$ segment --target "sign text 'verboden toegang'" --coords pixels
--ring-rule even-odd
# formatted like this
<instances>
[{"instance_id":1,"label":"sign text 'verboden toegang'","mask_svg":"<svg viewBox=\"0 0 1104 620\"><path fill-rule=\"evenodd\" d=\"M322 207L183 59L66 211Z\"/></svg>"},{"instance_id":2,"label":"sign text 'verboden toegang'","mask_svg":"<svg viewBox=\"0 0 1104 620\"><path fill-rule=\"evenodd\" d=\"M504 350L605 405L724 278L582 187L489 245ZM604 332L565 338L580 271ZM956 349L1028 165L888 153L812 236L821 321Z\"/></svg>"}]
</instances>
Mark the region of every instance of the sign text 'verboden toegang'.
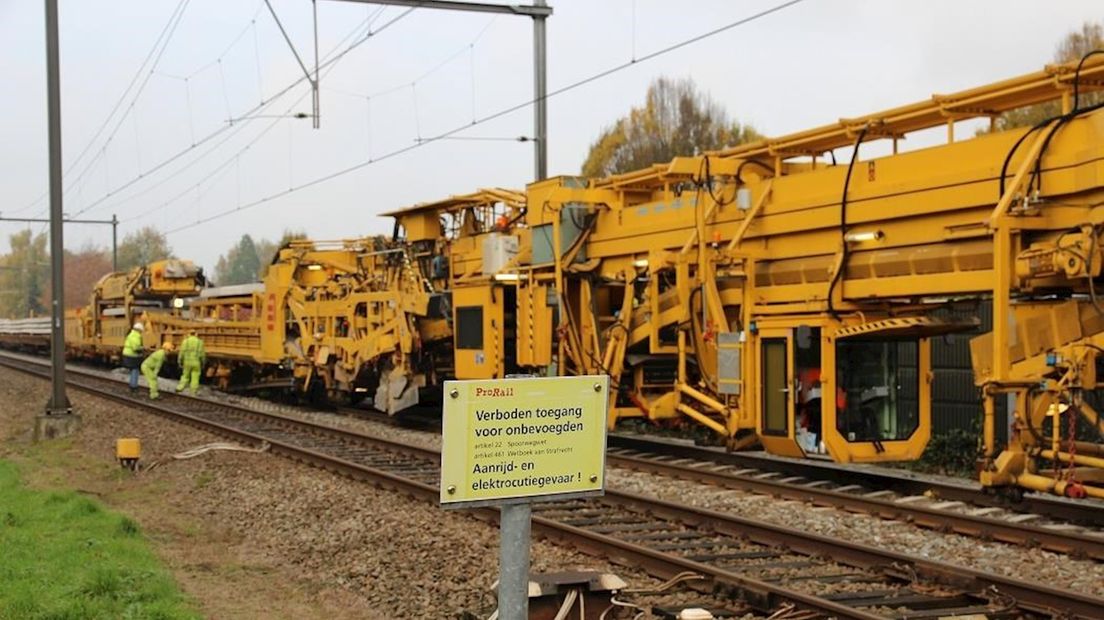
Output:
<instances>
[{"instance_id":1,"label":"sign text 'verboden toegang'","mask_svg":"<svg viewBox=\"0 0 1104 620\"><path fill-rule=\"evenodd\" d=\"M583 376L446 382L443 416L443 434L441 503L454 504L562 494L599 494L603 488L608 380L607 376Z\"/></svg>"}]
</instances>

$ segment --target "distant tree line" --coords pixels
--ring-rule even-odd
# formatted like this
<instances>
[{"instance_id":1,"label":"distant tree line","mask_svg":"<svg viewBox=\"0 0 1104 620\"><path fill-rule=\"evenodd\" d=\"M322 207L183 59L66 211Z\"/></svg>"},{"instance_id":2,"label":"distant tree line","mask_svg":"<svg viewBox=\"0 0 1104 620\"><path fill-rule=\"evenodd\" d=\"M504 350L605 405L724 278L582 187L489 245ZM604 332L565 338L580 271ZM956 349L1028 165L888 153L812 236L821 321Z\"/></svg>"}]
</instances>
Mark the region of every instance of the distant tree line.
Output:
<instances>
[{"instance_id":1,"label":"distant tree line","mask_svg":"<svg viewBox=\"0 0 1104 620\"><path fill-rule=\"evenodd\" d=\"M219 257L212 277L215 284L220 286L242 284L260 281L264 277L278 250L291 241L306 238L306 233L302 231L285 230L279 241L275 242L263 239L255 240L248 234L243 235L237 244L230 248L227 253Z\"/></svg>"},{"instance_id":2,"label":"distant tree line","mask_svg":"<svg viewBox=\"0 0 1104 620\"><path fill-rule=\"evenodd\" d=\"M44 315L49 312L51 301L50 260L47 235L43 233L34 234L27 229L9 235L9 252L0 256L0 317L20 318ZM76 250L66 250L64 257L64 287L66 308L76 308L86 305L97 281L112 270L112 258L110 248L87 244ZM174 256L164 235L150 226L124 235L118 247L119 270L126 270L138 265Z\"/></svg>"},{"instance_id":3,"label":"distant tree line","mask_svg":"<svg viewBox=\"0 0 1104 620\"><path fill-rule=\"evenodd\" d=\"M47 235L26 229L9 235L9 252L0 256L0 317L17 318L44 316L49 312L51 302L50 261ZM212 279L216 284L223 285L248 283L262 279L278 249L293 239L305 238L305 232L288 230L275 242L264 239L256 240L246 234L217 261ZM87 244L76 250L66 250L64 258L65 308L70 309L87 306L94 286L103 276L112 272L111 248ZM125 234L118 246L118 270L125 271L160 260L176 257L164 234L152 227L147 227Z\"/></svg>"}]
</instances>

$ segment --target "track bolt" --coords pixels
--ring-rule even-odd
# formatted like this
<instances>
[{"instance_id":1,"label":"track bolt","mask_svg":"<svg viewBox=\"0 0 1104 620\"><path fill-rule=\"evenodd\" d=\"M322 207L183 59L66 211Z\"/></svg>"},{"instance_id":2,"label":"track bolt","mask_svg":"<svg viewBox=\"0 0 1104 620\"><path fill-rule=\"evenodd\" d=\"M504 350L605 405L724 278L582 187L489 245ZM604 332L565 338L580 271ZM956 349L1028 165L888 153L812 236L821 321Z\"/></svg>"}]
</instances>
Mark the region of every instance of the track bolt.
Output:
<instances>
[{"instance_id":1,"label":"track bolt","mask_svg":"<svg viewBox=\"0 0 1104 620\"><path fill-rule=\"evenodd\" d=\"M600 383L596 383L592 386L595 392L600 392L602 388Z\"/></svg>"},{"instance_id":2,"label":"track bolt","mask_svg":"<svg viewBox=\"0 0 1104 620\"><path fill-rule=\"evenodd\" d=\"M453 485L449 485L446 490L447 490L447 493L451 495L456 493L456 487Z\"/></svg>"},{"instance_id":3,"label":"track bolt","mask_svg":"<svg viewBox=\"0 0 1104 620\"><path fill-rule=\"evenodd\" d=\"M459 394L458 390L454 388L452 389L451 389L449 393L451 398L458 398Z\"/></svg>"},{"instance_id":4,"label":"track bolt","mask_svg":"<svg viewBox=\"0 0 1104 620\"><path fill-rule=\"evenodd\" d=\"M598 476L593 474L589 477L590 482L593 483L597 482L598 478Z\"/></svg>"}]
</instances>

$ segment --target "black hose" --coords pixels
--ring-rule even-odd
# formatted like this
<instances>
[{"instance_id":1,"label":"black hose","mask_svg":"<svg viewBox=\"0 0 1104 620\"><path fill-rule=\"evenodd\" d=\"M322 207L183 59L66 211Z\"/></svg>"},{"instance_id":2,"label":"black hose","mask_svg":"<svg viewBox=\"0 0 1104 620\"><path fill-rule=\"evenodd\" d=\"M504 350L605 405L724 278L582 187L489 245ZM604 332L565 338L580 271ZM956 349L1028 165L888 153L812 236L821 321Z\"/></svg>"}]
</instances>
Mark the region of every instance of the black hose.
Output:
<instances>
[{"instance_id":1,"label":"black hose","mask_svg":"<svg viewBox=\"0 0 1104 620\"><path fill-rule=\"evenodd\" d=\"M1079 62L1075 71L1073 90L1074 96L1074 105L1073 107L1074 111L1079 110L1079 85L1080 75L1084 62L1093 55L1104 54L1104 50L1095 49L1090 51L1083 55Z\"/></svg>"},{"instance_id":2,"label":"black hose","mask_svg":"<svg viewBox=\"0 0 1104 620\"><path fill-rule=\"evenodd\" d=\"M1005 182L1008 167L1013 156L1020 146L1026 139L1030 135L1053 121L1056 117L1045 119L1045 120L1034 126L1022 135L1011 148L1007 154L1002 166L1001 173L999 179L999 187L998 200L1005 194Z\"/></svg>"},{"instance_id":3,"label":"black hose","mask_svg":"<svg viewBox=\"0 0 1104 620\"><path fill-rule=\"evenodd\" d=\"M713 178L711 172L709 160L709 156L704 156L696 182L699 190L699 199L700 197L700 191L703 185L718 208L722 208L730 204L736 200L736 193L738 190L738 185L734 192L732 199L726 202L724 201L723 188L721 198L718 198L713 189ZM702 175L702 168L704 168L704 178Z\"/></svg>"},{"instance_id":4,"label":"black hose","mask_svg":"<svg viewBox=\"0 0 1104 620\"><path fill-rule=\"evenodd\" d=\"M840 212L840 232L843 244L842 255L839 267L833 275L828 291L827 299L828 303L828 312L833 318L838 320L838 314L835 310L832 297L834 290L846 267L847 260L849 256L849 248L846 240L847 200L850 181L852 177L854 165L859 155L859 149L867 133L869 126L864 126L858 134L851 159L848 166L842 192Z\"/></svg>"},{"instance_id":5,"label":"black hose","mask_svg":"<svg viewBox=\"0 0 1104 620\"><path fill-rule=\"evenodd\" d=\"M755 159L745 159L738 167L735 174L736 182L738 186L743 184L741 174L744 167L749 164L755 164L761 167L767 171L773 176L775 172L775 168Z\"/></svg>"},{"instance_id":6,"label":"black hose","mask_svg":"<svg viewBox=\"0 0 1104 620\"><path fill-rule=\"evenodd\" d=\"M522 207L517 215L506 223L506 228L507 230L511 228L519 221L526 216L527 212L527 207Z\"/></svg>"},{"instance_id":7,"label":"black hose","mask_svg":"<svg viewBox=\"0 0 1104 620\"><path fill-rule=\"evenodd\" d=\"M1037 183L1037 189L1041 191L1041 177L1042 173L1041 162L1052 138L1063 125L1079 115L1093 111L1104 107L1104 102L1093 105L1084 109L1080 109L1080 75L1084 62L1090 57L1097 54L1104 54L1104 50L1093 50L1082 56L1076 68L1073 82L1074 94L1074 105L1070 112L1045 119L1033 127L1019 138L1007 154L1002 166L999 184L998 200L1005 194L1005 181L1009 164L1014 154L1029 135L1057 120L1059 121L1052 129L1045 140L1036 162L1029 188L1032 183Z\"/></svg>"}]
</instances>

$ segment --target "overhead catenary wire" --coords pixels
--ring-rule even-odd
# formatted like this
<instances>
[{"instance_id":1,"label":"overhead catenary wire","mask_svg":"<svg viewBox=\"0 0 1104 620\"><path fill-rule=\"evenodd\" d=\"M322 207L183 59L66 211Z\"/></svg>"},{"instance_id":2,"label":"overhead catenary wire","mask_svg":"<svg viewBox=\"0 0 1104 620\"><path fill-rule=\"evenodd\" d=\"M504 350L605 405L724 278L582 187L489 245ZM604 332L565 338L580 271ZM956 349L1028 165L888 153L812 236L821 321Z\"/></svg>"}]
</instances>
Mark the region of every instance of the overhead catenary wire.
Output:
<instances>
[{"instance_id":1,"label":"overhead catenary wire","mask_svg":"<svg viewBox=\"0 0 1104 620\"><path fill-rule=\"evenodd\" d=\"M120 221L129 222L146 217L171 205L184 196L194 188L199 187L210 181L208 189L220 180L222 176L221 172L228 169L230 164L240 165L240 157L246 153L267 134L278 125L280 120L290 118L287 113L280 115L273 115L274 121L270 123L259 133L236 152L231 155L195 183L191 184L182 192L148 210ZM306 91L289 105L286 112L292 110L302 102L311 91ZM240 177L239 179L238 201L240 204ZM202 160L196 160L195 164Z\"/></svg>"},{"instance_id":2,"label":"overhead catenary wire","mask_svg":"<svg viewBox=\"0 0 1104 620\"><path fill-rule=\"evenodd\" d=\"M63 175L68 175L74 170L97 143L104 130L107 128L129 94L143 74L145 68L157 52L163 41L167 44L166 36L171 38L173 32L190 0L180 0L174 9L165 25L128 84L91 138L65 170ZM38 198L26 205L12 211L12 213L19 213L35 207L48 196L48 192L43 192ZM64 191L69 191L70 187Z\"/></svg>"},{"instance_id":3,"label":"overhead catenary wire","mask_svg":"<svg viewBox=\"0 0 1104 620\"><path fill-rule=\"evenodd\" d=\"M513 137L505 136L448 136L450 137L438 138L439 140L460 141L476 141L499 142L528 142L534 139L527 136L517 136ZM415 142L422 141L426 139L420 138L415 138Z\"/></svg>"},{"instance_id":4,"label":"overhead catenary wire","mask_svg":"<svg viewBox=\"0 0 1104 620\"><path fill-rule=\"evenodd\" d=\"M278 125L279 119L291 118L286 114L270 116L276 119L241 148L193 184L188 185L184 190L149 210L121 220L125 223L146 217L173 204L183 197L195 187L201 186L209 181L214 185L221 177L220 173L230 164L240 165L240 157L246 153L262 138ZM289 111L301 103L309 91L303 94L288 107ZM239 171L238 201L240 204L240 169ZM190 166L201 161L197 159L189 164ZM125 208L116 209L122 212Z\"/></svg>"},{"instance_id":5,"label":"overhead catenary wire","mask_svg":"<svg viewBox=\"0 0 1104 620\"><path fill-rule=\"evenodd\" d=\"M418 142L395 149L374 159L369 159L278 192L270 194L231 209L227 209L192 223L166 230L164 234L171 234L217 220L235 213L253 208L314 186L319 185L374 164L396 157L429 144L443 140L472 127L483 124L536 104L536 99L531 99L502 109L434 136L425 138ZM790 0L646 54L636 60L622 63L585 77L548 92L545 99L563 94L641 63L661 56L743 25L748 24L800 3L805 0Z\"/></svg>"},{"instance_id":6,"label":"overhead catenary wire","mask_svg":"<svg viewBox=\"0 0 1104 620\"><path fill-rule=\"evenodd\" d=\"M289 105L283 114L265 115L255 115L250 118L271 118L276 119L247 143L200 179L172 197L149 210L121 220L123 222L131 222L148 216L176 203L194 189L198 189L209 182L208 188L196 197L200 198L205 194L220 180L230 164L234 164L238 171L237 192L237 204L241 204L240 187L240 158L273 129L277 126L280 119L294 118L299 115L288 114L304 100L311 91L307 91L302 94ZM337 64L331 64L325 69L327 75L337 68ZM195 159L178 173L203 160ZM289 172L292 168L291 155L291 149L289 146ZM289 142L291 137L289 132Z\"/></svg>"},{"instance_id":7,"label":"overhead catenary wire","mask_svg":"<svg viewBox=\"0 0 1104 620\"><path fill-rule=\"evenodd\" d=\"M238 122L234 125L224 124L219 128L196 140L194 145L187 146L124 183L101 195L76 213L78 215L97 208L105 202L170 165L227 132L234 133L247 125ZM409 8L374 30L371 29L371 21L367 20L355 28L341 40L327 56L331 55L348 40L368 27L368 32L361 35L350 44L335 55L321 62L320 68L324 69L337 63L349 53L370 39L411 13L415 8ZM305 81L306 77L300 77L276 93L271 97L250 109L235 120L252 120L251 114L264 109ZM122 200L131 200L137 196L132 196ZM225 140L216 145L215 148L224 144ZM214 147L206 152L213 152Z\"/></svg>"},{"instance_id":8,"label":"overhead catenary wire","mask_svg":"<svg viewBox=\"0 0 1104 620\"><path fill-rule=\"evenodd\" d=\"M436 74L465 53L469 53L484 36L496 20L497 16L490 18L486 23L468 43L448 55L421 73L413 79L368 93L362 93L331 86L322 87L327 90L350 97L372 99L404 91Z\"/></svg>"},{"instance_id":9,"label":"overhead catenary wire","mask_svg":"<svg viewBox=\"0 0 1104 620\"><path fill-rule=\"evenodd\" d=\"M199 181L187 187L182 191L148 211L126 218L120 219L119 223L129 223L142 218L147 217L170 206L194 191L196 195L197 202L218 183L231 169L230 165L224 164L215 169L212 174L209 174ZM228 163L233 163L238 159L235 157ZM203 187L204 183L208 186L204 189Z\"/></svg>"},{"instance_id":10,"label":"overhead catenary wire","mask_svg":"<svg viewBox=\"0 0 1104 620\"><path fill-rule=\"evenodd\" d=\"M193 78L208 70L217 66L251 31L255 29L256 21L264 5L263 0L260 1L249 21L214 58L204 63L184 76L161 71L155 71L155 74L163 77L180 80L189 79Z\"/></svg>"},{"instance_id":11,"label":"overhead catenary wire","mask_svg":"<svg viewBox=\"0 0 1104 620\"><path fill-rule=\"evenodd\" d=\"M112 142L125 121L130 115L151 79L182 19L189 0L183 0L184 5L178 13L161 46L153 60L149 70L143 77L128 105L115 122L113 127L103 142L101 154L106 155L106 149ZM92 167L96 160L94 156L66 187L65 192L69 192L72 188Z\"/></svg>"},{"instance_id":12,"label":"overhead catenary wire","mask_svg":"<svg viewBox=\"0 0 1104 620\"><path fill-rule=\"evenodd\" d=\"M240 157L253 147L256 143L273 129L277 123L273 122L241 148L210 171L196 182L188 185L184 190L146 211L122 220L124 222L131 222L148 216L176 203L194 189L209 182L213 185L221 178L221 172L230 164L240 165ZM122 204L147 193L203 160L198 158L179 170L170 177L134 196L114 205L117 211L124 211ZM283 114L261 115L254 115L248 118L268 118L281 119L294 118L300 116L289 114L310 92L303 94L290 105ZM478 41L486 32L490 25L489 23L473 38L473 43ZM429 75L444 64L439 62L430 70L423 72L421 76ZM336 68L337 64L329 64L325 70L327 76ZM290 159L291 155L291 149L289 146L289 183L292 179L290 172L293 167L293 163ZM230 136L207 152L213 151L234 136ZM511 139L524 142L531 139L525 136ZM236 204L241 204L239 179L238 192ZM368 156L371 157L369 133L369 147ZM372 18L378 18L379 11ZM344 93L338 89L329 88ZM343 41L349 40L347 36ZM369 125L372 120L368 118ZM289 142L291 137L289 133Z\"/></svg>"},{"instance_id":13,"label":"overhead catenary wire","mask_svg":"<svg viewBox=\"0 0 1104 620\"><path fill-rule=\"evenodd\" d=\"M470 88L473 125L476 120L474 57L475 46L486 34L499 16L495 15L491 17L469 42L424 71L412 80L366 94L328 85L321 88L335 93L364 100L366 109L367 145L366 149L368 160L373 160L371 147L372 135L371 109L373 100L410 89L412 98L412 109L414 116L416 140L421 140L421 129L416 87L420 83L432 76L466 53L469 59L469 74L471 82Z\"/></svg>"}]
</instances>

